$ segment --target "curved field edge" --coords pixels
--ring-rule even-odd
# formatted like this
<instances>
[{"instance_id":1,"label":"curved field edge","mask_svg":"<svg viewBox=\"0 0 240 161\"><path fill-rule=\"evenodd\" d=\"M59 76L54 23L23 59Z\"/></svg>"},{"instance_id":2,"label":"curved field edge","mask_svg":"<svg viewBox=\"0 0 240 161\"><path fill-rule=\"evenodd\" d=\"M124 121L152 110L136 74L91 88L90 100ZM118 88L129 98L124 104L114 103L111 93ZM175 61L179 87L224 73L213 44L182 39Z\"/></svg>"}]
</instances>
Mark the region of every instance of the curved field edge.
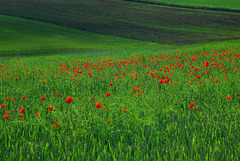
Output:
<instances>
[{"instance_id":1,"label":"curved field edge","mask_svg":"<svg viewBox=\"0 0 240 161\"><path fill-rule=\"evenodd\" d=\"M33 19L85 30L128 38L156 42L163 44L182 45L205 43L215 41L232 40L240 38L239 20L240 14L231 12L211 11L179 8L131 2L123 1L105 0L101 1L95 0L85 0L55 1L36 1L28 0L10 1L0 0L0 12L6 14Z\"/></svg>"},{"instance_id":2,"label":"curved field edge","mask_svg":"<svg viewBox=\"0 0 240 161\"><path fill-rule=\"evenodd\" d=\"M106 49L117 48L128 48L147 45L146 46L156 45L161 46L156 43L136 40L124 38L103 34L91 32L85 30L75 29L44 22L32 20L11 16L4 15L0 15L0 44L0 57L7 57L17 55L31 56L44 55L59 54L63 54L67 52L77 52L102 50Z\"/></svg>"},{"instance_id":3,"label":"curved field edge","mask_svg":"<svg viewBox=\"0 0 240 161\"><path fill-rule=\"evenodd\" d=\"M4 56L0 54L0 62L3 61L14 59L18 60L21 59L25 59L37 57L41 57L43 58L47 56L50 59L54 57L60 57L63 59L70 56L75 55L79 55L83 58L87 59L95 57L96 55L105 57L103 56L109 53L120 56L119 57L119 58L126 59L132 54L141 54L146 55L152 53L152 54L165 53L174 53L178 51L186 52L189 53L193 52L200 53L203 51L209 51L215 48L217 49L228 50L229 46L230 45L235 48L239 48L240 46L240 39L236 40L234 40L214 42L201 44L187 45L182 46L160 45L156 43L149 44L147 41L146 44L129 46L127 47L121 47L116 45L115 47L105 49L101 48L83 49L57 49L41 50L20 51L22 52L8 54Z\"/></svg>"},{"instance_id":4,"label":"curved field edge","mask_svg":"<svg viewBox=\"0 0 240 161\"><path fill-rule=\"evenodd\" d=\"M202 4L196 4L192 5L186 2L185 3L181 1L176 1L175 3L167 1L155 0L122 0L124 1L135 2L151 4L161 5L165 6L178 7L182 8L197 9L207 10L220 11L232 12L236 12L240 13L240 6L233 6L225 7L224 5L220 6L209 6L209 4L204 5Z\"/></svg>"}]
</instances>

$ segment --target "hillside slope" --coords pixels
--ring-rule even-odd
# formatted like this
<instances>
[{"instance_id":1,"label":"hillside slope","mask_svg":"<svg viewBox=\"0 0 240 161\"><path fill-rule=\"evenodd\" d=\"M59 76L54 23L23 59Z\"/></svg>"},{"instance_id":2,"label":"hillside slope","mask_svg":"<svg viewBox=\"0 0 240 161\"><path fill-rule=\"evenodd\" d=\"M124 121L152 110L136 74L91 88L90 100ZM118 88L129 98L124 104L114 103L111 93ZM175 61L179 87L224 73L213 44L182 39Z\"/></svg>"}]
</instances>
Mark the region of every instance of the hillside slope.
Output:
<instances>
[{"instance_id":1,"label":"hillside slope","mask_svg":"<svg viewBox=\"0 0 240 161\"><path fill-rule=\"evenodd\" d=\"M62 26L31 20L12 16L0 15L0 57L5 56L14 55L18 53L21 55L40 55L45 54L49 55L57 53L57 54L62 53L74 51L93 51L102 49L121 48L125 48L148 45L156 45L156 43L146 42L124 38L108 35L91 32L77 29L74 29Z\"/></svg>"},{"instance_id":2,"label":"hillside slope","mask_svg":"<svg viewBox=\"0 0 240 161\"><path fill-rule=\"evenodd\" d=\"M203 43L214 41L232 40L240 38L240 13L223 12L215 11L197 10L146 4L116 0L70 0L66 1L60 0L15 0L11 1L5 0L0 0L0 13L18 16L67 26L96 32L141 40L144 40L177 45L181 45Z\"/></svg>"}]
</instances>

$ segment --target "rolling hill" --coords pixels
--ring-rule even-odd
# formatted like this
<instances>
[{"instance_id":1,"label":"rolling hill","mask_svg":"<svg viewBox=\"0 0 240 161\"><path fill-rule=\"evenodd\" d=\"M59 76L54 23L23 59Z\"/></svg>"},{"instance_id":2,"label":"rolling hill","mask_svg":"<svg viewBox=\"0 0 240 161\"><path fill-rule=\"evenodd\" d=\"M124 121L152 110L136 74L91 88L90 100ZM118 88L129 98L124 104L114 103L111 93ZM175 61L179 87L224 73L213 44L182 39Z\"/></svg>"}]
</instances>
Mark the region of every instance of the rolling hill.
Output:
<instances>
[{"instance_id":1,"label":"rolling hill","mask_svg":"<svg viewBox=\"0 0 240 161\"><path fill-rule=\"evenodd\" d=\"M121 48L127 48L135 46L150 46L155 45L159 46L159 44L154 43L150 42L146 42L124 38L103 34L91 32L84 30L74 29L66 27L43 22L32 20L16 17L4 15L0 15L0 43L1 41L0 50L0 55L5 56L14 55L18 53L22 55L42 55L47 54L49 55L57 53L63 53L73 51L93 51L102 49Z\"/></svg>"},{"instance_id":2,"label":"rolling hill","mask_svg":"<svg viewBox=\"0 0 240 161\"><path fill-rule=\"evenodd\" d=\"M151 41L164 44L181 45L196 44L216 41L233 40L240 38L240 13L216 11L212 11L174 7L123 1L119 0L71 0L67 1L45 0L22 0L14 1L0 0L0 13L48 22L75 28L122 37L130 38L140 40Z\"/></svg>"}]
</instances>

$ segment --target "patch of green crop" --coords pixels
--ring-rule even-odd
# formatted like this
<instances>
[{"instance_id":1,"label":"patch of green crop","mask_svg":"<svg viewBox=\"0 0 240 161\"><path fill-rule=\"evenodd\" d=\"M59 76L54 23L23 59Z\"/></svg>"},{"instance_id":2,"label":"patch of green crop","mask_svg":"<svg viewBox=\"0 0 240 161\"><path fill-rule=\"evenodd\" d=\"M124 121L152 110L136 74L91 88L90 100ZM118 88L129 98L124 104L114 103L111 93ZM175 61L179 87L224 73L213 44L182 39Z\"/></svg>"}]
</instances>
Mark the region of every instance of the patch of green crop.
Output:
<instances>
[{"instance_id":1,"label":"patch of green crop","mask_svg":"<svg viewBox=\"0 0 240 161\"><path fill-rule=\"evenodd\" d=\"M0 23L0 43L1 41L0 50L0 57L13 56L18 54L21 55L30 56L56 54L63 54L67 52L73 52L92 51L105 49L118 48L130 48L138 46L162 46L156 43L146 42L113 36L96 33L83 30L74 29L62 26L31 20L10 16L4 15L0 15L1 22Z\"/></svg>"},{"instance_id":2,"label":"patch of green crop","mask_svg":"<svg viewBox=\"0 0 240 161\"><path fill-rule=\"evenodd\" d=\"M145 2L163 2L168 3L181 5L188 6L196 6L213 7L229 8L234 9L240 9L240 2L237 0L226 1L212 0L209 1L205 0L192 1L186 0L143 0ZM138 0L140 1L142 0L140 0Z\"/></svg>"}]
</instances>

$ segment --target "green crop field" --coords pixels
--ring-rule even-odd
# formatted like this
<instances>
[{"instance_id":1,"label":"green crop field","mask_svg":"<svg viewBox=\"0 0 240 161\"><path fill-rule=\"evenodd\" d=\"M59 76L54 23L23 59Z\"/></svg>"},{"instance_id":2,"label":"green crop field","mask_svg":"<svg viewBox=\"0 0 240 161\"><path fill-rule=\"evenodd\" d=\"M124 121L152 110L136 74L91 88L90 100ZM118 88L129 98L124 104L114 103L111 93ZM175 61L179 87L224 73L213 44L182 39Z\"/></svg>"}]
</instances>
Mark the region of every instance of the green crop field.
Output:
<instances>
[{"instance_id":1,"label":"green crop field","mask_svg":"<svg viewBox=\"0 0 240 161\"><path fill-rule=\"evenodd\" d=\"M238 0L225 1L213 0L197 0L193 1L185 0L155 0L157 1L171 3L186 5L199 6L203 6L216 7L229 8L236 9L240 9L240 1Z\"/></svg>"},{"instance_id":2,"label":"green crop field","mask_svg":"<svg viewBox=\"0 0 240 161\"><path fill-rule=\"evenodd\" d=\"M133 1L149 3L163 4L176 5L184 7L192 6L199 7L203 7L207 9L214 8L221 8L230 9L231 12L231 9L240 9L240 1L238 0L234 0L228 1L224 0L125 0L128 1Z\"/></svg>"},{"instance_id":3,"label":"green crop field","mask_svg":"<svg viewBox=\"0 0 240 161\"><path fill-rule=\"evenodd\" d=\"M1 131L0 140L0 155L3 160L12 160L16 158L23 160L166 160L239 160L240 144L239 110L240 102L239 79L239 42L224 42L231 45L220 44L222 48L198 46L186 48L145 50L144 49L111 51L73 54L69 54L65 56L54 56L30 58L16 58L9 60L0 60L1 69L0 80L1 101L0 124Z\"/></svg>"},{"instance_id":4,"label":"green crop field","mask_svg":"<svg viewBox=\"0 0 240 161\"><path fill-rule=\"evenodd\" d=\"M45 161L49 160L116 161L140 161L185 160L189 161L208 160L215 161L240 160L240 153L240 80L240 13L231 10L227 11L204 9L192 9L181 7L176 7L119 0L67 0L22 0L14 1L0 0L0 160L6 161L19 160ZM201 5L195 2L195 6ZM236 8L225 6L232 9Z\"/></svg>"}]
</instances>

